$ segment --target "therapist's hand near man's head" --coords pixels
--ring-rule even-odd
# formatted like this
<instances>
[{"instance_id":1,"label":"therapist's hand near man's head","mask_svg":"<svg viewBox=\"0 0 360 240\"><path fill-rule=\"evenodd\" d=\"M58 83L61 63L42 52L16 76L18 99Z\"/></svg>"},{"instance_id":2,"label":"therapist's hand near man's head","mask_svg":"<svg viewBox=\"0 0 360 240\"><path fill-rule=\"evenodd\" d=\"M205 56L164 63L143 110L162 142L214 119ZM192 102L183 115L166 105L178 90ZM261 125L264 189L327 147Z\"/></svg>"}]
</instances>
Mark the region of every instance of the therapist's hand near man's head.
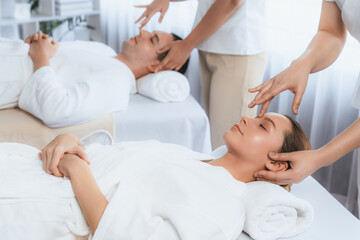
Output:
<instances>
[{"instance_id":1,"label":"therapist's hand near man's head","mask_svg":"<svg viewBox=\"0 0 360 240\"><path fill-rule=\"evenodd\" d=\"M156 66L154 70L157 72L164 70L173 70L178 71L185 63L189 57L193 48L193 47L188 44L183 40L178 40L158 50L157 53L160 54L169 51L167 55L161 62L161 63ZM144 5L136 6L134 7L145 8L144 13L137 19L135 23L140 23L140 30L145 26L155 13L160 12L159 23L161 23L165 14L169 7L169 0L154 0L150 5ZM176 0L181 1L183 0Z\"/></svg>"}]
</instances>

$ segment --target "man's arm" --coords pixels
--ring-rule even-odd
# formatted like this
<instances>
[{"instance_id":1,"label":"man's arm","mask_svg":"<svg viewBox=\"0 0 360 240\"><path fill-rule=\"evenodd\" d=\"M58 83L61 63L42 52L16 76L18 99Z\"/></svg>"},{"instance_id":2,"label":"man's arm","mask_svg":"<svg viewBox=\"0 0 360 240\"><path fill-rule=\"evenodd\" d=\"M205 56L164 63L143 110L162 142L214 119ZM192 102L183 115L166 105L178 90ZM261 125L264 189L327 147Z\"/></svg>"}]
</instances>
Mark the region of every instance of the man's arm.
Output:
<instances>
[{"instance_id":1,"label":"man's arm","mask_svg":"<svg viewBox=\"0 0 360 240\"><path fill-rule=\"evenodd\" d=\"M108 202L103 194L100 190L89 168L87 163L76 155L70 154L65 154L59 165L59 169L61 173L70 178L73 190L77 200L81 208L87 222L90 227L92 234L94 234L106 207Z\"/></svg>"}]
</instances>

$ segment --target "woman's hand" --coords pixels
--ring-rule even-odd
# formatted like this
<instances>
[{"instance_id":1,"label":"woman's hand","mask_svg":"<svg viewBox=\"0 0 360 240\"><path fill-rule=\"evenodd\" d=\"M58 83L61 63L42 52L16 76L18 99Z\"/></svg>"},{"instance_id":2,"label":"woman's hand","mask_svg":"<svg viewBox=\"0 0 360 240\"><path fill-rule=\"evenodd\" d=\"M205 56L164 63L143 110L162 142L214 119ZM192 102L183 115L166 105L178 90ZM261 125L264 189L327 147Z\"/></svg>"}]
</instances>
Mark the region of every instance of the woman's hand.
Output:
<instances>
[{"instance_id":1,"label":"woman's hand","mask_svg":"<svg viewBox=\"0 0 360 240\"><path fill-rule=\"evenodd\" d=\"M43 148L41 153L39 153L39 157L43 162L43 168L47 173L52 174L58 177L64 176L59 170L58 167L60 160L64 157L64 153L75 154L89 164L87 154L83 151L85 149L78 139L74 136L69 134L63 134L58 136L53 140L44 148Z\"/></svg>"},{"instance_id":2,"label":"woman's hand","mask_svg":"<svg viewBox=\"0 0 360 240\"><path fill-rule=\"evenodd\" d=\"M276 171L278 172L263 170L259 171L254 174L254 177L259 181L267 181L275 184L282 185L297 183L301 182L301 181L321 167L324 166L320 151L318 150L312 150L308 151L302 151L287 153L270 153L269 156L272 159L276 161L289 161L290 163L291 169L284 171Z\"/></svg>"},{"instance_id":3,"label":"woman's hand","mask_svg":"<svg viewBox=\"0 0 360 240\"><path fill-rule=\"evenodd\" d=\"M141 21L141 25L140 28L143 28L148 22L155 13L160 12L161 14L159 18L159 23L161 23L165 14L167 11L169 7L169 0L154 0L151 4L147 5L143 5L137 6L134 7L142 8L146 8L146 9L142 15L137 19L135 23L137 23Z\"/></svg>"},{"instance_id":4,"label":"woman's hand","mask_svg":"<svg viewBox=\"0 0 360 240\"><path fill-rule=\"evenodd\" d=\"M280 73L276 76L260 85L254 88L249 89L250 93L258 92L256 96L252 102L247 106L251 108L257 105L263 104L258 116L261 117L263 116L268 108L271 101L276 95L285 90L289 90L295 94L292 106L292 110L294 114L297 114L301 101L307 85L308 79L311 69L301 62L299 61L294 61L289 67Z\"/></svg>"},{"instance_id":5,"label":"woman's hand","mask_svg":"<svg viewBox=\"0 0 360 240\"><path fill-rule=\"evenodd\" d=\"M187 44L185 40L178 40L164 47L157 51L158 54L165 53L163 52L169 51L167 55L161 62L158 66L155 67L155 72L157 72L163 70L173 70L173 69L177 71L181 68L186 61L190 55L192 48Z\"/></svg>"},{"instance_id":6,"label":"woman's hand","mask_svg":"<svg viewBox=\"0 0 360 240\"><path fill-rule=\"evenodd\" d=\"M78 156L73 154L65 154L59 163L58 168L60 172L63 176L70 177L72 169L73 170L78 170L75 168L85 168L89 165Z\"/></svg>"}]
</instances>

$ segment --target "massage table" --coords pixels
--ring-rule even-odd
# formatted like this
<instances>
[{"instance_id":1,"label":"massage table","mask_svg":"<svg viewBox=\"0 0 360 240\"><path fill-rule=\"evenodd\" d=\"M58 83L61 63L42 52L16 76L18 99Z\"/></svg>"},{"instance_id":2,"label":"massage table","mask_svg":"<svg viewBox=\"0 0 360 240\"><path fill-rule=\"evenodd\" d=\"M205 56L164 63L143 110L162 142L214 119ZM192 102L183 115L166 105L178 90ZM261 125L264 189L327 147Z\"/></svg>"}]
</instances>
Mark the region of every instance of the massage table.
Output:
<instances>
[{"instance_id":1,"label":"massage table","mask_svg":"<svg viewBox=\"0 0 360 240\"><path fill-rule=\"evenodd\" d=\"M65 133L70 133L81 138L96 130L102 129L107 131L112 134L116 142L125 141L154 139L164 142L179 144L187 147L195 151L203 152L207 153L211 152L210 129L208 119L203 109L191 95L184 102L168 103L161 103L140 95L136 94L130 96L130 100L128 108L124 111L115 112L101 117L86 123L75 126L60 128L50 128L46 126L38 119L23 110L16 108L0 110L0 142L15 142L24 143L41 149L55 137L60 134Z\"/></svg>"},{"instance_id":2,"label":"massage table","mask_svg":"<svg viewBox=\"0 0 360 240\"><path fill-rule=\"evenodd\" d=\"M342 205L323 187L312 177L310 176L300 183L293 185L291 192L296 196L309 202L313 205L314 211L314 220L310 228L303 233L288 239L295 240L360 240L360 221L355 217ZM253 239L243 232L237 240L249 240Z\"/></svg>"},{"instance_id":3,"label":"massage table","mask_svg":"<svg viewBox=\"0 0 360 240\"><path fill-rule=\"evenodd\" d=\"M114 112L115 126L115 141L136 141L154 139L162 142L179 144L198 152L211 153L210 127L208 119L203 109L195 99L190 95L185 101L181 102L164 103L158 102L138 94L130 96L129 104L126 111Z\"/></svg>"}]
</instances>

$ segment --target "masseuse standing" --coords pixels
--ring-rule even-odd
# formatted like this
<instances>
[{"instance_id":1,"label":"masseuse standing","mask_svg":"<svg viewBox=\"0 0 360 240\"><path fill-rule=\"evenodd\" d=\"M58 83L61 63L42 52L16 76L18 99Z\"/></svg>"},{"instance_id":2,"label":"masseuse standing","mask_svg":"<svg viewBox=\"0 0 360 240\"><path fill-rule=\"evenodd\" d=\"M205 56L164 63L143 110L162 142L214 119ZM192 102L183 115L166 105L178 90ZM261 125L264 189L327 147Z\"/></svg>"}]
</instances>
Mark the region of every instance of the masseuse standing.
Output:
<instances>
[{"instance_id":1,"label":"masseuse standing","mask_svg":"<svg viewBox=\"0 0 360 240\"><path fill-rule=\"evenodd\" d=\"M266 64L265 43L265 0L199 0L197 12L193 30L183 41L177 41L161 50L161 52L169 50L169 53L156 69L178 69L183 65L193 49L197 47L199 51L199 55L202 89L202 93L204 100L204 106L210 120L213 149L223 144L222 134L232 126L234 122L238 122L243 115L252 117L256 117L256 108L251 109L246 106L254 96L246 90L251 86L255 86L261 83ZM160 22L169 6L169 0L154 0L151 5L141 6L147 9L137 22L141 21L142 28L156 12L161 12ZM178 24L182 24L180 18Z\"/></svg>"},{"instance_id":2,"label":"masseuse standing","mask_svg":"<svg viewBox=\"0 0 360 240\"><path fill-rule=\"evenodd\" d=\"M255 98L249 105L251 108L255 105L263 104L259 116L264 114L274 96L287 89L293 92L295 95L292 107L292 111L297 114L300 103L307 84L309 74L317 72L326 68L336 60L342 50L346 40L346 29L360 42L360 0L323 0L321 16L318 31L304 53L282 72L259 86L249 90L251 92L259 92ZM360 119L358 118L355 122L340 134L327 144L318 150L277 154L275 155L269 154L271 158L275 160L290 161L292 168L284 173L279 173L262 171L254 174L258 180L265 180L280 184L285 184L298 183L318 169L318 168L332 164L346 154L360 147ZM360 75L353 96L353 105L360 110Z\"/></svg>"}]
</instances>

